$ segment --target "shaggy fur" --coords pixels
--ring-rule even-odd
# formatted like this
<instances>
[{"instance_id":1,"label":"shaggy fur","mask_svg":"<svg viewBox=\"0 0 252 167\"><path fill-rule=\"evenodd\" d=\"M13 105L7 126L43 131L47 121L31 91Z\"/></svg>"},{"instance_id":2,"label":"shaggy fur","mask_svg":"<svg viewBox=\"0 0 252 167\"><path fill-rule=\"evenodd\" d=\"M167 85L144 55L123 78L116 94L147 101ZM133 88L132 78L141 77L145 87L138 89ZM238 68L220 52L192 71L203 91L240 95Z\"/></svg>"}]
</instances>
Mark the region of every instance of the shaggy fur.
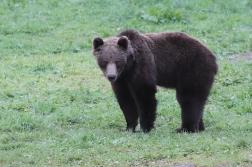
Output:
<instances>
[{"instance_id":1,"label":"shaggy fur","mask_svg":"<svg viewBox=\"0 0 252 167\"><path fill-rule=\"evenodd\" d=\"M105 76L111 83L112 87L121 109L123 111L127 124L127 130L131 130L135 131L135 128L138 124L139 117L141 129L145 132L149 132L154 126L154 122L156 118L156 111L157 101L155 97L156 89L156 85L168 88L172 88L176 89L176 96L181 108L182 126L175 131L180 132L184 131L193 132L197 132L205 129L203 118L204 107L214 80L214 77L218 70L215 57L212 52L197 40L181 32L169 32L142 34L135 30L125 30L116 36L108 38L104 40L99 37L95 37L93 41L93 53L95 56L98 64Z\"/></svg>"}]
</instances>

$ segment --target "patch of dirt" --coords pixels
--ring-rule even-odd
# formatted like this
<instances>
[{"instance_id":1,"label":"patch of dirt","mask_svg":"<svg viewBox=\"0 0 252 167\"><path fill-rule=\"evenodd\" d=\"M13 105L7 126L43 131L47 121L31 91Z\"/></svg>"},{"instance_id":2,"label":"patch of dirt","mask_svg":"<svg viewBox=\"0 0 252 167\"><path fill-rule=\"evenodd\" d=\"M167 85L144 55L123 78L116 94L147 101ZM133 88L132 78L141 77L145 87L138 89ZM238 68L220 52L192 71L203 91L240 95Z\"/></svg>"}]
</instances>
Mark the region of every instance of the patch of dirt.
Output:
<instances>
[{"instance_id":1,"label":"patch of dirt","mask_svg":"<svg viewBox=\"0 0 252 167\"><path fill-rule=\"evenodd\" d=\"M172 167L196 167L192 164L178 164L174 166Z\"/></svg>"},{"instance_id":2,"label":"patch of dirt","mask_svg":"<svg viewBox=\"0 0 252 167\"><path fill-rule=\"evenodd\" d=\"M215 167L229 167L229 165L228 165L222 164L224 165L218 165Z\"/></svg>"},{"instance_id":3,"label":"patch of dirt","mask_svg":"<svg viewBox=\"0 0 252 167\"><path fill-rule=\"evenodd\" d=\"M229 60L234 61L241 61L239 60L248 61L252 61L252 52L249 52L245 53L241 55L235 55L229 58Z\"/></svg>"},{"instance_id":4,"label":"patch of dirt","mask_svg":"<svg viewBox=\"0 0 252 167\"><path fill-rule=\"evenodd\" d=\"M133 167L133 166L136 167L134 166L141 167L195 167L195 165L189 163L179 164L175 164L170 162L166 160L157 160L157 161L142 163L144 164L139 164L129 165Z\"/></svg>"}]
</instances>

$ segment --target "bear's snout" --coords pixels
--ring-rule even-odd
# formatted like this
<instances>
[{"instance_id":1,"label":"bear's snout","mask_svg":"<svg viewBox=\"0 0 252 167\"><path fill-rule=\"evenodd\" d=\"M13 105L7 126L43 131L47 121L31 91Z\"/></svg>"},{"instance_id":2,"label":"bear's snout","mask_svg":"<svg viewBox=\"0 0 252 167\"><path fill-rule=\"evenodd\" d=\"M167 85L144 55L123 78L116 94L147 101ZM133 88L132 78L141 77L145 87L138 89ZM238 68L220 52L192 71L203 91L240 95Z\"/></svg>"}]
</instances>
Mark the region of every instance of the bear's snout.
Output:
<instances>
[{"instance_id":1,"label":"bear's snout","mask_svg":"<svg viewBox=\"0 0 252 167\"><path fill-rule=\"evenodd\" d=\"M108 80L111 82L115 81L117 78L117 72L116 65L113 63L109 63L107 66L106 71Z\"/></svg>"}]
</instances>

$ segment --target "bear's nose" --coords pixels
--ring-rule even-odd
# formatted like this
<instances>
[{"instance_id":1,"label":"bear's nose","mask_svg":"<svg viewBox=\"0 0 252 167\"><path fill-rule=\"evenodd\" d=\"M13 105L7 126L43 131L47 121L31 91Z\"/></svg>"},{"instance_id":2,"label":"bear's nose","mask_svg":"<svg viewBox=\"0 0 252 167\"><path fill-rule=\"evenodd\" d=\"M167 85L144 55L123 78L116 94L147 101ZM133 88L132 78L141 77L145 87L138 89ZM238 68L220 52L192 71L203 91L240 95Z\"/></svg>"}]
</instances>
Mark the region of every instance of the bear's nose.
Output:
<instances>
[{"instance_id":1,"label":"bear's nose","mask_svg":"<svg viewBox=\"0 0 252 167\"><path fill-rule=\"evenodd\" d=\"M110 74L106 77L108 77L108 80L112 82L113 81L116 79L116 75L114 74Z\"/></svg>"}]
</instances>

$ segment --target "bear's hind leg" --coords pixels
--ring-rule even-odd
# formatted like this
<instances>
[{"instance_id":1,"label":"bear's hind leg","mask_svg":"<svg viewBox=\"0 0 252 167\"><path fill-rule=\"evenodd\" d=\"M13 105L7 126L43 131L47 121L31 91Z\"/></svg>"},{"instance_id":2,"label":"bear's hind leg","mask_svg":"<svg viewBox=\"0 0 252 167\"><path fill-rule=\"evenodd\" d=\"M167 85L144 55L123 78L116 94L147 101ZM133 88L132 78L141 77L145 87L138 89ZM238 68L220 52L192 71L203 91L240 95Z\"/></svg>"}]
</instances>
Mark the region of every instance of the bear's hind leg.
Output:
<instances>
[{"instance_id":1,"label":"bear's hind leg","mask_svg":"<svg viewBox=\"0 0 252 167\"><path fill-rule=\"evenodd\" d=\"M124 81L118 80L115 82L111 83L112 85L113 90L115 94L120 107L125 117L127 125L126 130L128 131L133 130L131 131L135 132L135 129L138 124L138 119L139 117L137 108L134 100L131 94L127 84Z\"/></svg>"},{"instance_id":2,"label":"bear's hind leg","mask_svg":"<svg viewBox=\"0 0 252 167\"><path fill-rule=\"evenodd\" d=\"M177 132L196 132L203 131L205 128L203 120L203 112L205 103L207 98L203 98L199 96L192 93L193 94L181 94L177 93L177 99L181 107L181 112L182 124L181 128L176 129Z\"/></svg>"},{"instance_id":3,"label":"bear's hind leg","mask_svg":"<svg viewBox=\"0 0 252 167\"><path fill-rule=\"evenodd\" d=\"M204 131L205 130L205 126L203 120L203 115L202 118L200 120L199 127L199 131Z\"/></svg>"}]
</instances>

